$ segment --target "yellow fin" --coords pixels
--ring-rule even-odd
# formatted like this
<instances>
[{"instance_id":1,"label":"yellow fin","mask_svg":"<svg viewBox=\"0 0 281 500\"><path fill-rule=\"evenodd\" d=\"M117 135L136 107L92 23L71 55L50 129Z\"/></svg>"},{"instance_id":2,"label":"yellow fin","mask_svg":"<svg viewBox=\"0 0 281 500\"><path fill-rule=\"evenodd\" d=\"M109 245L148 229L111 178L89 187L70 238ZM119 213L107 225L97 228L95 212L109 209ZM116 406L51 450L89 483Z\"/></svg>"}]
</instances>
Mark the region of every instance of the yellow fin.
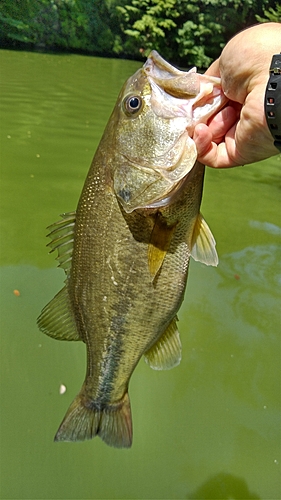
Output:
<instances>
[{"instance_id":1,"label":"yellow fin","mask_svg":"<svg viewBox=\"0 0 281 500\"><path fill-rule=\"evenodd\" d=\"M211 231L208 225L201 214L199 214L196 221L192 237L191 250L191 255L195 261L199 261L207 265L216 266L218 265L218 257L216 249L216 243Z\"/></svg>"},{"instance_id":2,"label":"yellow fin","mask_svg":"<svg viewBox=\"0 0 281 500\"><path fill-rule=\"evenodd\" d=\"M37 323L41 331L51 337L60 340L76 341L82 340L78 333L71 309L66 285L43 309L37 320Z\"/></svg>"},{"instance_id":3,"label":"yellow fin","mask_svg":"<svg viewBox=\"0 0 281 500\"><path fill-rule=\"evenodd\" d=\"M181 359L181 345L180 338L176 322L178 317L175 317L171 322L165 331L160 338L144 355L145 360L150 366L152 368L156 370L164 370L170 369L176 366L180 363Z\"/></svg>"},{"instance_id":4,"label":"yellow fin","mask_svg":"<svg viewBox=\"0 0 281 500\"><path fill-rule=\"evenodd\" d=\"M150 273L154 279L161 267L163 263L166 254L169 248L172 237L176 226L168 226L163 218L158 213L157 215L155 223L151 236L151 239L148 248L148 261Z\"/></svg>"}]
</instances>

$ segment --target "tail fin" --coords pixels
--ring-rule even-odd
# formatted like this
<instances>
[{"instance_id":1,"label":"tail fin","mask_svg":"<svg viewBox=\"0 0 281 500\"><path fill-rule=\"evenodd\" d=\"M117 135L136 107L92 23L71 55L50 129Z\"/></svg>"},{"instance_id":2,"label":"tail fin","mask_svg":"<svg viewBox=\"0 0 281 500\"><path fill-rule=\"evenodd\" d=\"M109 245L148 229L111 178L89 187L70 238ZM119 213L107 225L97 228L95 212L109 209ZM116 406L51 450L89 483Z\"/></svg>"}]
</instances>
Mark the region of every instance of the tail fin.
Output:
<instances>
[{"instance_id":1,"label":"tail fin","mask_svg":"<svg viewBox=\"0 0 281 500\"><path fill-rule=\"evenodd\" d=\"M87 439L91 439L98 434L104 441L108 445L120 448L129 448L132 444L132 421L129 396L127 392L122 400L115 405L107 406L101 410L96 408L80 394L75 398L68 410L55 436L55 441L82 441Z\"/></svg>"}]
</instances>

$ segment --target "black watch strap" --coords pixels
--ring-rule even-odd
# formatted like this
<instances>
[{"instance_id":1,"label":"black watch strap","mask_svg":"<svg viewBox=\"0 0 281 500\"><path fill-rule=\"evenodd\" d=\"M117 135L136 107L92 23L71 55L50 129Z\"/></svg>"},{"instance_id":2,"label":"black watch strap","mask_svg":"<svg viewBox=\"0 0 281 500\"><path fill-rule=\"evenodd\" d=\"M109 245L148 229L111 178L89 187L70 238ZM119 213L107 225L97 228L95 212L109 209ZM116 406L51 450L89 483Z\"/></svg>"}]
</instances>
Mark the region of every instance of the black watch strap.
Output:
<instances>
[{"instance_id":1,"label":"black watch strap","mask_svg":"<svg viewBox=\"0 0 281 500\"><path fill-rule=\"evenodd\" d=\"M265 96L264 106L265 110L265 114L268 127L274 139L274 144L281 152L281 53L273 55L270 67L269 74L270 74L266 89Z\"/></svg>"}]
</instances>

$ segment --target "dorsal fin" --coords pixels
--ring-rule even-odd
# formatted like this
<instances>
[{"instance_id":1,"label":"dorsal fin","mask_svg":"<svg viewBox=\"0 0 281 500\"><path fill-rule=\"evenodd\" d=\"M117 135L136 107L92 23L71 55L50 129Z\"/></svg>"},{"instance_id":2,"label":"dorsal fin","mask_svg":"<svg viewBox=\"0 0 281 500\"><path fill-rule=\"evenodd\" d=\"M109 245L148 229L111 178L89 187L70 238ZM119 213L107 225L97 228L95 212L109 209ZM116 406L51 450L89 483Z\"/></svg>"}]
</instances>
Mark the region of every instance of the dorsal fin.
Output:
<instances>
[{"instance_id":1,"label":"dorsal fin","mask_svg":"<svg viewBox=\"0 0 281 500\"><path fill-rule=\"evenodd\" d=\"M37 323L41 331L51 337L60 340L76 341L81 340L75 322L71 308L66 285L43 309L37 321Z\"/></svg>"},{"instance_id":2,"label":"dorsal fin","mask_svg":"<svg viewBox=\"0 0 281 500\"><path fill-rule=\"evenodd\" d=\"M179 333L177 327L177 317L174 317L170 324L160 338L144 355L145 360L150 366L152 368L156 370L161 370L170 369L176 366L180 363L181 359L181 345Z\"/></svg>"},{"instance_id":3,"label":"dorsal fin","mask_svg":"<svg viewBox=\"0 0 281 500\"><path fill-rule=\"evenodd\" d=\"M73 341L82 340L79 335L73 314L67 288L68 279L67 277L66 285L43 309L37 321L39 328L46 334L56 339ZM59 255L55 259L59 261L59 267L63 268L68 277L72 258L74 234L74 229L76 217L76 212L69 212L61 215L62 219L47 227L50 231L48 235L53 240L47 245L51 248L50 252L57 250Z\"/></svg>"},{"instance_id":4,"label":"dorsal fin","mask_svg":"<svg viewBox=\"0 0 281 500\"><path fill-rule=\"evenodd\" d=\"M166 254L169 248L170 244L176 225L168 226L164 220L158 212L155 222L151 235L150 242L148 246L148 258L149 270L151 275L154 280L162 265Z\"/></svg>"},{"instance_id":5,"label":"dorsal fin","mask_svg":"<svg viewBox=\"0 0 281 500\"><path fill-rule=\"evenodd\" d=\"M47 246L51 248L50 253L56 250L58 251L58 255L55 259L59 261L59 267L63 268L68 276L71 264L73 248L74 232L75 223L76 217L76 212L69 212L61 215L62 219L49 226L47 229L51 231L49 233L47 236L51 238L52 240Z\"/></svg>"},{"instance_id":6,"label":"dorsal fin","mask_svg":"<svg viewBox=\"0 0 281 500\"><path fill-rule=\"evenodd\" d=\"M192 236L191 251L191 255L195 261L199 261L207 265L216 266L218 265L218 257L216 249L216 243L211 231L208 225L204 219L201 213L199 213L197 218Z\"/></svg>"}]
</instances>

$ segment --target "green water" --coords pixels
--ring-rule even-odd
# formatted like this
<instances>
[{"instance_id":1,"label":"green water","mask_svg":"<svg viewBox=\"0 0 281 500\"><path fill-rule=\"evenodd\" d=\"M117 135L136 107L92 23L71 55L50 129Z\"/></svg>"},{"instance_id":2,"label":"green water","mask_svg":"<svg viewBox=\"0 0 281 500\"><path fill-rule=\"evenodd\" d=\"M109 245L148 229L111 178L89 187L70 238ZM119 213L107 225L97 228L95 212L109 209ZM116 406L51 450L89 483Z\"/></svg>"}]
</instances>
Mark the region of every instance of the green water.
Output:
<instances>
[{"instance_id":1,"label":"green water","mask_svg":"<svg viewBox=\"0 0 281 500\"><path fill-rule=\"evenodd\" d=\"M129 450L116 450L107 446L99 439L82 443L53 443L53 437L70 403L80 388L85 372L85 346L50 339L37 330L36 319L41 309L62 286L64 275L46 249L45 227L58 219L59 213L74 210L92 157L123 81L137 69L139 63L68 55L52 55L0 51L1 91L1 199L1 400L0 486L2 499L281 499L280 412L281 379L280 346L280 270L281 209L280 198L281 156L258 164L225 171L207 169L202 210L216 238L220 262L216 270L192 261L185 300L178 317L184 353L180 366L168 372L154 372L142 360L133 375L130 386L134 431L133 447ZM66 393L59 395L60 384L66 385Z\"/></svg>"}]
</instances>

